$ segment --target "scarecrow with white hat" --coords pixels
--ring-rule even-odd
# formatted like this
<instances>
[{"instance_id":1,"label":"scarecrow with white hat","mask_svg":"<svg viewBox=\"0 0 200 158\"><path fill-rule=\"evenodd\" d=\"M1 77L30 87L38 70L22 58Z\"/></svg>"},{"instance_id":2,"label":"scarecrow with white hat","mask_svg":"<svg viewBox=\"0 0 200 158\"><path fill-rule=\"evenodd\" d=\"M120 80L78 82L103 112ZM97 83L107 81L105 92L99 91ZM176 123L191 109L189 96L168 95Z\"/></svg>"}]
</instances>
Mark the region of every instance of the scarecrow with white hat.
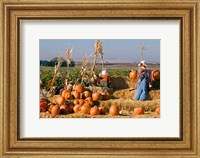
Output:
<instances>
[{"instance_id":1,"label":"scarecrow with white hat","mask_svg":"<svg viewBox=\"0 0 200 158\"><path fill-rule=\"evenodd\" d=\"M147 70L147 66L144 60L142 60L138 65L138 80L137 84L138 84L135 94L134 99L137 100L143 101L147 100L148 96L149 88L150 78Z\"/></svg>"},{"instance_id":2,"label":"scarecrow with white hat","mask_svg":"<svg viewBox=\"0 0 200 158\"><path fill-rule=\"evenodd\" d=\"M100 75L99 74L100 80L100 85L104 91L105 90L107 89L107 91L110 87L110 82L111 84L110 79L110 78L107 70L105 69L103 70L102 71Z\"/></svg>"}]
</instances>

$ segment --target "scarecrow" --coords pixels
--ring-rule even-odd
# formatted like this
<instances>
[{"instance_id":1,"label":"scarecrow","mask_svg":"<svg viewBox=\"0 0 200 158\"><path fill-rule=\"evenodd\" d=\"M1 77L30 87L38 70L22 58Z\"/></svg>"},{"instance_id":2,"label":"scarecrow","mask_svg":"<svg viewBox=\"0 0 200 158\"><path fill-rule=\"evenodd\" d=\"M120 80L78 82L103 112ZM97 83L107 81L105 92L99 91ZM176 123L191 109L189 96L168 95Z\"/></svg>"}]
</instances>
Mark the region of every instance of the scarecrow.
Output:
<instances>
[{"instance_id":1,"label":"scarecrow","mask_svg":"<svg viewBox=\"0 0 200 158\"><path fill-rule=\"evenodd\" d=\"M140 63L139 65L138 63L138 78L137 87L134 98L136 100L144 101L147 100L149 93L149 87L151 87L149 74L147 70L147 65L146 65L144 60L143 59Z\"/></svg>"}]
</instances>

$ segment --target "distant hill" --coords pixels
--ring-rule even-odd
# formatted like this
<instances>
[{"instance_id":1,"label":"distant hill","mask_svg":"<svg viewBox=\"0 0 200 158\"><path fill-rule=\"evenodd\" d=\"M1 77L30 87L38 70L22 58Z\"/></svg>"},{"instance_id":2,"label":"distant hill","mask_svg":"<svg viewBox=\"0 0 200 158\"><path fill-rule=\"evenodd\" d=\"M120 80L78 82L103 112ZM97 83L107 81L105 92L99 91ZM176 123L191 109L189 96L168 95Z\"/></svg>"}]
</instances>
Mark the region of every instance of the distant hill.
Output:
<instances>
[{"instance_id":1,"label":"distant hill","mask_svg":"<svg viewBox=\"0 0 200 158\"><path fill-rule=\"evenodd\" d=\"M56 62L58 59L58 57L55 57L50 60L52 62ZM61 57L62 62L67 61L65 59Z\"/></svg>"}]
</instances>

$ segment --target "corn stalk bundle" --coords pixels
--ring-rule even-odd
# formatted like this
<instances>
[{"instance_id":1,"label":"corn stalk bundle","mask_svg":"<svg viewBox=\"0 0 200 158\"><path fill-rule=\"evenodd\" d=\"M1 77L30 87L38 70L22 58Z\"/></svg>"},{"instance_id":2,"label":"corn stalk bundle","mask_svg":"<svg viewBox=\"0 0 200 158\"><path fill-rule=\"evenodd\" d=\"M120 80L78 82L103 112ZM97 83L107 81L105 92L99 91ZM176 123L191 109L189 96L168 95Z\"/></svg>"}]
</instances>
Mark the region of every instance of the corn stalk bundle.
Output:
<instances>
[{"instance_id":1,"label":"corn stalk bundle","mask_svg":"<svg viewBox=\"0 0 200 158\"><path fill-rule=\"evenodd\" d=\"M55 92L56 86L54 86L54 84L57 78L61 76L60 71L59 73L59 69L62 63L62 61L61 57L58 57L57 62L55 65L54 70L54 75L52 80L50 89L48 93L47 94L48 99L49 98L54 96Z\"/></svg>"},{"instance_id":2,"label":"corn stalk bundle","mask_svg":"<svg viewBox=\"0 0 200 158\"><path fill-rule=\"evenodd\" d=\"M102 63L102 70L103 68L104 61L103 52L103 42L101 40L97 40L95 43L95 47L94 56L93 66L91 70L91 73L93 73L95 69L96 65L97 59L98 54L100 54Z\"/></svg>"},{"instance_id":3,"label":"corn stalk bundle","mask_svg":"<svg viewBox=\"0 0 200 158\"><path fill-rule=\"evenodd\" d=\"M88 61L89 63L88 57L86 54L83 60L81 69L78 77L77 81L80 81L83 77L87 77L84 75L86 75L87 67Z\"/></svg>"},{"instance_id":4,"label":"corn stalk bundle","mask_svg":"<svg viewBox=\"0 0 200 158\"><path fill-rule=\"evenodd\" d=\"M69 79L70 69L69 68L71 61L70 62L71 56L71 51L73 51L69 48L67 48L66 51L66 58L67 68L67 72L66 79Z\"/></svg>"}]
</instances>

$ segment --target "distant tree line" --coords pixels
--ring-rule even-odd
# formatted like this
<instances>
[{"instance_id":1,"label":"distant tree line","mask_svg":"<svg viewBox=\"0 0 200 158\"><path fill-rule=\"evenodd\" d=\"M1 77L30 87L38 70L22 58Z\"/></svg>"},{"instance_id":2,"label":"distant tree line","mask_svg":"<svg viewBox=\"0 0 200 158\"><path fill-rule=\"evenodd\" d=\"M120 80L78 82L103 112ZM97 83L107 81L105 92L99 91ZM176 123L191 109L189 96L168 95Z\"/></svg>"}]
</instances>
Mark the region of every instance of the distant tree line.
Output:
<instances>
[{"instance_id":1,"label":"distant tree line","mask_svg":"<svg viewBox=\"0 0 200 158\"><path fill-rule=\"evenodd\" d=\"M40 66L49 66L54 67L57 62L58 61L52 61L40 60ZM75 62L72 60L71 59L70 67L74 67L75 66ZM66 67L67 65L66 61L63 61L61 65L61 67Z\"/></svg>"}]
</instances>

